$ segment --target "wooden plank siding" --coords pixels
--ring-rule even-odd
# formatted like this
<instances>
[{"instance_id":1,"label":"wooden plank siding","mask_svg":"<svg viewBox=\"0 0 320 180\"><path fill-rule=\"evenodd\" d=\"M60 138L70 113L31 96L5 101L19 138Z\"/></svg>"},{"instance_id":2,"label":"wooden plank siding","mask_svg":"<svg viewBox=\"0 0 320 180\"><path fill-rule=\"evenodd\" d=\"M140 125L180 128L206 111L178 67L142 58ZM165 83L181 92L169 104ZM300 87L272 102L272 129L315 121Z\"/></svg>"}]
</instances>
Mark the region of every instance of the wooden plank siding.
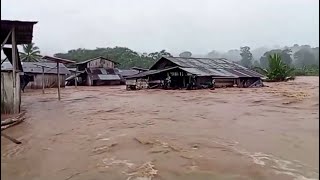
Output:
<instances>
[{"instance_id":1,"label":"wooden plank siding","mask_svg":"<svg viewBox=\"0 0 320 180\"><path fill-rule=\"evenodd\" d=\"M95 59L97 60L93 60L87 63L87 68L114 68L114 62L102 59Z\"/></svg>"},{"instance_id":2,"label":"wooden plank siding","mask_svg":"<svg viewBox=\"0 0 320 180\"><path fill-rule=\"evenodd\" d=\"M11 114L15 112L20 112L21 96L20 81L20 77L18 71L16 74L16 91L17 92L13 93L14 90L13 85L13 80L12 71L3 71L5 72L1 72L1 113L6 114ZM16 103L15 106L14 105L14 101L19 103ZM15 93L15 98L14 96Z\"/></svg>"},{"instance_id":3,"label":"wooden plank siding","mask_svg":"<svg viewBox=\"0 0 320 180\"><path fill-rule=\"evenodd\" d=\"M58 81L57 74L45 74L44 76L44 80L45 88L57 88L58 86ZM42 89L42 74L33 74L34 78L34 81L28 83L28 86L27 84L26 88L31 89ZM60 75L60 87L65 87L65 83L66 75Z\"/></svg>"}]
</instances>

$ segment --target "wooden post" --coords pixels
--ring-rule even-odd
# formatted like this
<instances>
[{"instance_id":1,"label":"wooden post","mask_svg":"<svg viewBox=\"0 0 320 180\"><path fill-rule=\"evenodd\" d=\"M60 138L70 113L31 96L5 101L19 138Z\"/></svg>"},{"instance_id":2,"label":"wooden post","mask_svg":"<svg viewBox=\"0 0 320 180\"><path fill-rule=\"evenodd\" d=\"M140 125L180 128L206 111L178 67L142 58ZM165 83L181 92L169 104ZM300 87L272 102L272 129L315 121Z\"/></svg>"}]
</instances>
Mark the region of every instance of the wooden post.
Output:
<instances>
[{"instance_id":1,"label":"wooden post","mask_svg":"<svg viewBox=\"0 0 320 180\"><path fill-rule=\"evenodd\" d=\"M45 79L44 70L44 66L42 66L42 93L45 94L45 86L44 77Z\"/></svg>"},{"instance_id":2,"label":"wooden post","mask_svg":"<svg viewBox=\"0 0 320 180\"><path fill-rule=\"evenodd\" d=\"M77 89L77 73L78 67L76 65L75 78L75 86Z\"/></svg>"},{"instance_id":3,"label":"wooden post","mask_svg":"<svg viewBox=\"0 0 320 180\"><path fill-rule=\"evenodd\" d=\"M13 113L19 113L17 112L16 111L16 95L17 95L16 92L16 65L17 67L16 62L17 62L16 59L17 57L16 50L17 52L16 48L17 48L15 36L15 27L13 27L11 36L12 38L11 42L12 46L12 63L13 67L12 71L13 75L12 73L13 79Z\"/></svg>"},{"instance_id":4,"label":"wooden post","mask_svg":"<svg viewBox=\"0 0 320 180\"><path fill-rule=\"evenodd\" d=\"M57 76L58 80L58 99L60 102L61 97L60 96L60 78L59 65L59 60L57 63L57 74L58 78Z\"/></svg>"}]
</instances>

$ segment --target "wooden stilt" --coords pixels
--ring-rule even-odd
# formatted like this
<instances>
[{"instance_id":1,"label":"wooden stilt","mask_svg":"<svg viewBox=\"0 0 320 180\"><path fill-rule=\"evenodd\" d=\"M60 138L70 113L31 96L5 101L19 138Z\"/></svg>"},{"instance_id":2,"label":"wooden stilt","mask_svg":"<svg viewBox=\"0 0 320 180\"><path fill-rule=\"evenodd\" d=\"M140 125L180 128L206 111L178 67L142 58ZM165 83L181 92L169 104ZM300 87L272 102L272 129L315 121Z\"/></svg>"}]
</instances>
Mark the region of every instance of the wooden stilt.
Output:
<instances>
[{"instance_id":1,"label":"wooden stilt","mask_svg":"<svg viewBox=\"0 0 320 180\"><path fill-rule=\"evenodd\" d=\"M77 73L78 67L76 67L75 76L75 86L77 89Z\"/></svg>"},{"instance_id":2,"label":"wooden stilt","mask_svg":"<svg viewBox=\"0 0 320 180\"><path fill-rule=\"evenodd\" d=\"M45 79L44 70L44 66L42 66L42 93L45 94L45 86L44 77Z\"/></svg>"},{"instance_id":3,"label":"wooden stilt","mask_svg":"<svg viewBox=\"0 0 320 180\"><path fill-rule=\"evenodd\" d=\"M59 60L57 63L57 71L58 85L58 100L60 101L61 100L60 91L60 78L59 65Z\"/></svg>"},{"instance_id":4,"label":"wooden stilt","mask_svg":"<svg viewBox=\"0 0 320 180\"><path fill-rule=\"evenodd\" d=\"M12 62L13 70L12 68L13 85L13 113L19 113L16 110L17 103L16 100L16 95L17 97L16 90L16 73L17 55L16 53L17 49L15 33L15 27L14 29L13 27L11 36L12 38Z\"/></svg>"}]
</instances>

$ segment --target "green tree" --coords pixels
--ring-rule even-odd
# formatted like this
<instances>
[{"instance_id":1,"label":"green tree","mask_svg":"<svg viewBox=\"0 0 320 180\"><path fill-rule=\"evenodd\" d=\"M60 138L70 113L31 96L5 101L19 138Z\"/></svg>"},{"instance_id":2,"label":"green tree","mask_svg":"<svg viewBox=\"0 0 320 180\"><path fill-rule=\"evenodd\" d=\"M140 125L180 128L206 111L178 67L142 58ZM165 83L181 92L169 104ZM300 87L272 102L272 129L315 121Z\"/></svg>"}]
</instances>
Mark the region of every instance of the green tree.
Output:
<instances>
[{"instance_id":1,"label":"green tree","mask_svg":"<svg viewBox=\"0 0 320 180\"><path fill-rule=\"evenodd\" d=\"M33 43L29 44L23 45L23 52L20 52L20 56L23 61L26 62L38 62L39 60L42 56L40 55L40 51L38 47L33 44L35 43Z\"/></svg>"},{"instance_id":2,"label":"green tree","mask_svg":"<svg viewBox=\"0 0 320 180\"><path fill-rule=\"evenodd\" d=\"M282 62L288 65L289 67L292 64L291 51L290 49L285 49L283 50L279 49L275 49L264 53L264 54L260 59L260 64L262 68L266 68L270 65L268 64L269 62L269 56L275 54L279 54L281 56Z\"/></svg>"},{"instance_id":3,"label":"green tree","mask_svg":"<svg viewBox=\"0 0 320 180\"><path fill-rule=\"evenodd\" d=\"M165 51L167 50L162 50L159 52L154 52L149 54L148 57L150 57L155 60L160 59L162 57L172 57L172 55L168 52Z\"/></svg>"},{"instance_id":4,"label":"green tree","mask_svg":"<svg viewBox=\"0 0 320 180\"><path fill-rule=\"evenodd\" d=\"M283 81L287 80L287 78L291 76L294 70L295 69L291 67L282 61L281 56L278 54L272 54L274 55L269 55L269 59L268 68L266 69L261 69L263 68L259 69L262 70L269 80L274 81Z\"/></svg>"},{"instance_id":5,"label":"green tree","mask_svg":"<svg viewBox=\"0 0 320 180\"><path fill-rule=\"evenodd\" d=\"M90 59L100 56L108 58L119 63L118 68L126 69L129 68L136 66L137 67L145 68L149 68L155 61L156 60L162 56L170 56L172 55L164 50L163 50L159 52L149 53L151 54L144 53L140 55L140 54L126 47L121 47L115 46L117 47L97 48L92 50L88 49L78 49L70 50L66 53L58 53L53 56L57 57L64 58L72 60L79 62Z\"/></svg>"},{"instance_id":6,"label":"green tree","mask_svg":"<svg viewBox=\"0 0 320 180\"><path fill-rule=\"evenodd\" d=\"M255 60L253 63L253 67L260 67L260 63L259 62Z\"/></svg>"},{"instance_id":7,"label":"green tree","mask_svg":"<svg viewBox=\"0 0 320 180\"><path fill-rule=\"evenodd\" d=\"M180 52L179 57L183 57L188 58L192 56L192 53L188 51L185 51L181 53Z\"/></svg>"},{"instance_id":8,"label":"green tree","mask_svg":"<svg viewBox=\"0 0 320 180\"><path fill-rule=\"evenodd\" d=\"M252 66L252 62L253 58L252 53L250 51L250 47L246 46L242 47L240 47L240 51L241 51L240 55L241 57L240 64L246 67L250 67Z\"/></svg>"},{"instance_id":9,"label":"green tree","mask_svg":"<svg viewBox=\"0 0 320 180\"><path fill-rule=\"evenodd\" d=\"M221 58L222 55L217 51L215 50L213 50L206 55L208 58Z\"/></svg>"},{"instance_id":10,"label":"green tree","mask_svg":"<svg viewBox=\"0 0 320 180\"><path fill-rule=\"evenodd\" d=\"M316 64L319 68L319 47L314 47L316 48L312 48L314 56L315 56L315 62L316 60L315 66Z\"/></svg>"},{"instance_id":11,"label":"green tree","mask_svg":"<svg viewBox=\"0 0 320 180\"><path fill-rule=\"evenodd\" d=\"M298 67L302 67L306 66L315 65L317 64L315 55L313 53L311 50L311 47L310 49L308 48L304 48L302 49L301 49L294 53L295 65Z\"/></svg>"}]
</instances>

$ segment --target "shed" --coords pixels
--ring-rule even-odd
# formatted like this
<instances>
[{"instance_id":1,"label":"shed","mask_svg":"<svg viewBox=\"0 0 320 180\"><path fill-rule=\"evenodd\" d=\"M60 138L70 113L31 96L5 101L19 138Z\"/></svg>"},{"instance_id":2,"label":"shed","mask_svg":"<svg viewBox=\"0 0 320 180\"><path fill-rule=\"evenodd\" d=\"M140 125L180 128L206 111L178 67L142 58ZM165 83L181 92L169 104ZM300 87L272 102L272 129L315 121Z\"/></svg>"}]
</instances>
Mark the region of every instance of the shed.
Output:
<instances>
[{"instance_id":1,"label":"shed","mask_svg":"<svg viewBox=\"0 0 320 180\"><path fill-rule=\"evenodd\" d=\"M38 22L30 21L21 21L1 20L1 36L0 34L2 44L1 45L1 50L3 50L9 61L12 65L12 70L1 71L1 113L20 113L21 98L20 79L20 74L22 71L22 67L17 47L17 45L28 44L32 42L33 34L33 26ZM11 45L12 48L4 48L4 45Z\"/></svg>"},{"instance_id":2,"label":"shed","mask_svg":"<svg viewBox=\"0 0 320 180\"><path fill-rule=\"evenodd\" d=\"M193 82L198 86L202 86L211 83L214 78L216 87L225 87L237 85L239 87L248 87L255 82L261 80L262 75L254 71L244 67L240 65L230 61L224 58L197 58L175 57L162 57L153 64L149 70L138 74L134 76L128 77L128 79L137 78L143 78L148 79L150 85L153 82L162 82L166 80L169 76L171 80L171 86L177 88L185 88L189 84Z\"/></svg>"},{"instance_id":3,"label":"shed","mask_svg":"<svg viewBox=\"0 0 320 180\"><path fill-rule=\"evenodd\" d=\"M77 81L76 79L77 84L82 85L92 86L95 85L120 85L124 80L120 74L119 76L119 71L115 67L116 64L120 64L110 59L100 56L95 58L86 60L78 63L76 63L76 68L74 71L74 75L69 76L66 80L67 81L67 85L75 85L74 80L76 77Z\"/></svg>"},{"instance_id":4,"label":"shed","mask_svg":"<svg viewBox=\"0 0 320 180\"><path fill-rule=\"evenodd\" d=\"M115 65L120 63L118 63L108 58L102 57L100 56L95 58L86 60L78 63L76 63L77 69L77 70L81 71L86 69L87 68L115 68Z\"/></svg>"},{"instance_id":5,"label":"shed","mask_svg":"<svg viewBox=\"0 0 320 180\"><path fill-rule=\"evenodd\" d=\"M56 63L48 62L22 62L22 66L24 74L24 78L29 80L26 81L25 89L26 88L35 89L39 89L43 88L42 85L42 75L44 78L44 88L56 88L58 87L57 82L58 84L57 73L57 67ZM69 70L68 70L64 64L60 63L59 62L60 80L61 78L60 85L61 87L65 87L65 82L66 76L70 74ZM12 69L12 65L8 62L4 62L1 66L2 69ZM44 69L41 68L43 67Z\"/></svg>"}]
</instances>

